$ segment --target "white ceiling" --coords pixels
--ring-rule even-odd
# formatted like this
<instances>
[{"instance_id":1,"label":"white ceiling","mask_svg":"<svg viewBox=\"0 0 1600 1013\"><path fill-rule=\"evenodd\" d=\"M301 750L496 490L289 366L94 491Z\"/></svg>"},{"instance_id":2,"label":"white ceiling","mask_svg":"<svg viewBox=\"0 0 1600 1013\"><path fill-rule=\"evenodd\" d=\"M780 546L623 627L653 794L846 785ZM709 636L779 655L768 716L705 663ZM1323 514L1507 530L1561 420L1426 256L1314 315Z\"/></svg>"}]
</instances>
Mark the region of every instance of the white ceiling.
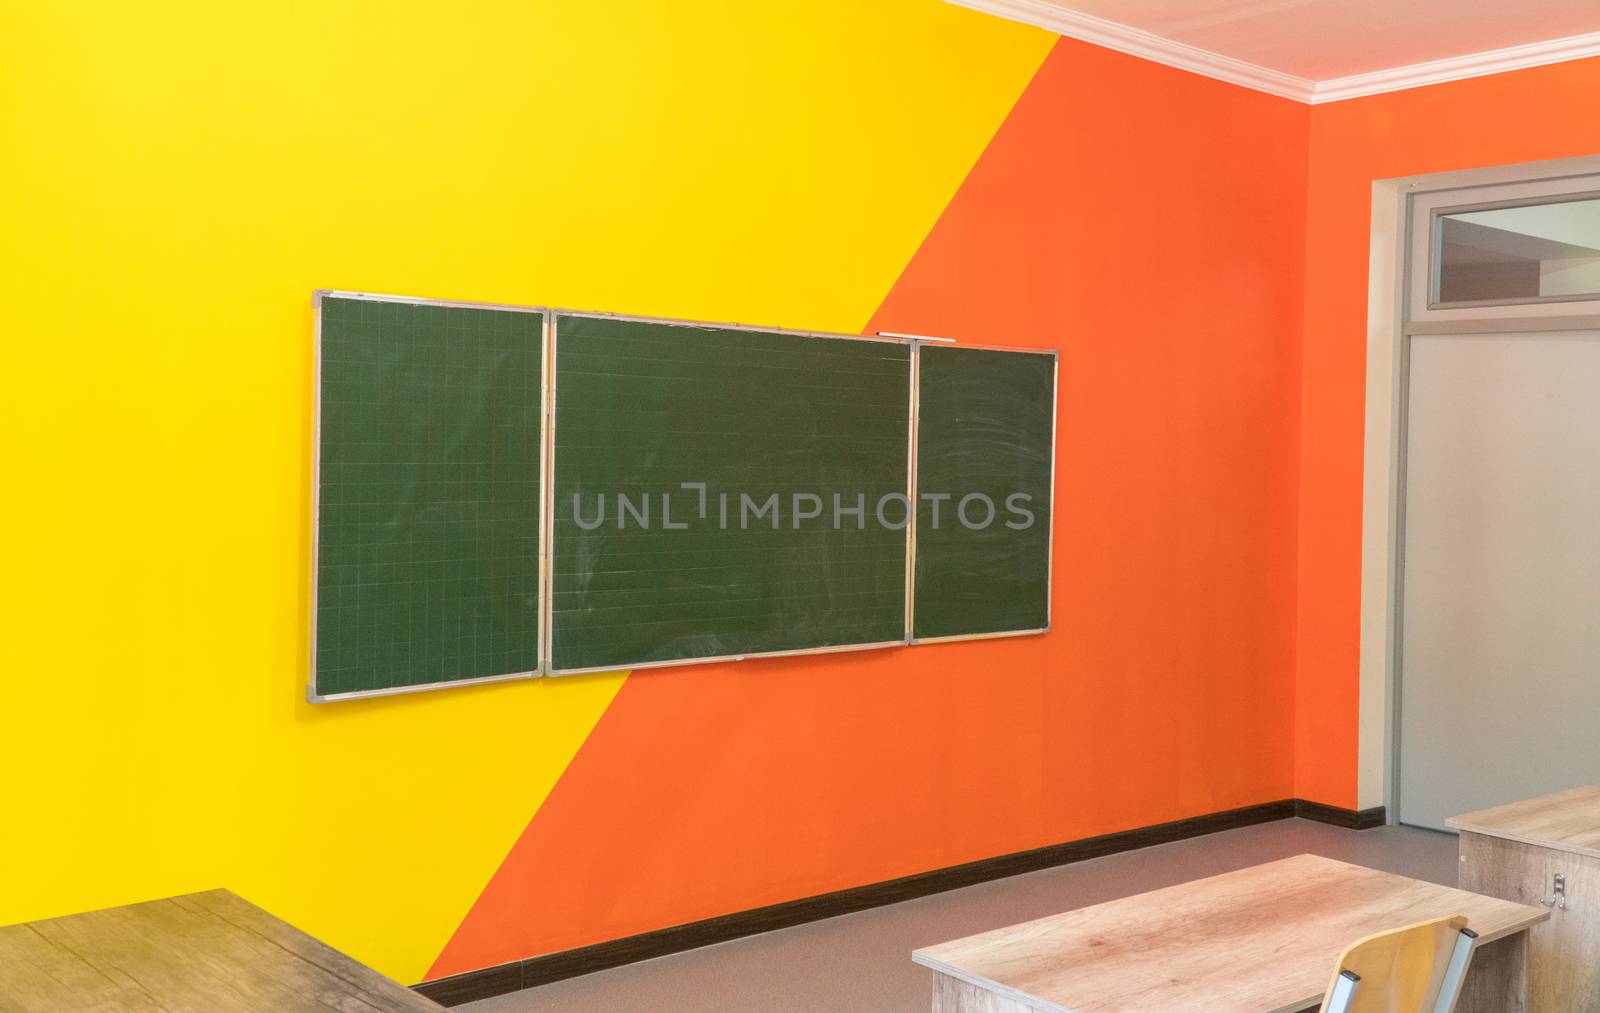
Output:
<instances>
[{"instance_id":1,"label":"white ceiling","mask_svg":"<svg viewBox=\"0 0 1600 1013\"><path fill-rule=\"evenodd\" d=\"M1600 54L1600 0L949 0L960 4L1246 85L1308 101L1322 101Z\"/></svg>"}]
</instances>

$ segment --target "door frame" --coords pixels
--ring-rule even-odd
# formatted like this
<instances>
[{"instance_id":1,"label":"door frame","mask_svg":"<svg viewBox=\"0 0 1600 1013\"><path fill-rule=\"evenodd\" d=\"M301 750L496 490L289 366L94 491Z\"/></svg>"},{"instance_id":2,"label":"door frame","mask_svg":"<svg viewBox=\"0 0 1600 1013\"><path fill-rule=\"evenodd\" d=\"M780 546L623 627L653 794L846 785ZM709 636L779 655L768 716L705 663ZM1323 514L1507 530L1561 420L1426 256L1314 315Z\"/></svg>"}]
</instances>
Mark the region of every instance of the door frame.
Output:
<instances>
[{"instance_id":1,"label":"door frame","mask_svg":"<svg viewBox=\"0 0 1600 1013\"><path fill-rule=\"evenodd\" d=\"M1586 191L1574 178L1600 174L1600 155L1374 180L1372 197L1366 375L1359 665L1357 809L1384 806L1388 824L1399 823L1399 721L1403 619L1405 433L1410 338L1416 334L1592 329L1600 327L1596 302L1556 302L1410 311L1413 286L1430 265L1413 265L1415 251L1429 248L1425 240L1413 234L1414 205L1472 204L1473 194L1450 200L1447 191L1514 185L1545 196Z\"/></svg>"}]
</instances>

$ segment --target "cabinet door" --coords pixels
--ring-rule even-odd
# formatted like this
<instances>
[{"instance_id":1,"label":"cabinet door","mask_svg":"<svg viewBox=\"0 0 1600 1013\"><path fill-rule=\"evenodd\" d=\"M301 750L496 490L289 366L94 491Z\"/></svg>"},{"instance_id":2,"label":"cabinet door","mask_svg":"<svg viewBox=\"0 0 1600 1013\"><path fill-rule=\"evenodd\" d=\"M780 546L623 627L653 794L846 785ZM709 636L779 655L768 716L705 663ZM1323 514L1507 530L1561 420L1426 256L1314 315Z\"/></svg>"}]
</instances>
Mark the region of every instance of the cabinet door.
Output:
<instances>
[{"instance_id":1,"label":"cabinet door","mask_svg":"<svg viewBox=\"0 0 1600 1013\"><path fill-rule=\"evenodd\" d=\"M1533 927L1530 937L1529 964L1529 1013L1571 1013L1600 1010L1600 859L1587 857L1468 832L1461 833L1459 885L1462 889L1532 906L1552 898L1554 876L1564 874L1566 907L1553 909L1550 921Z\"/></svg>"}]
</instances>

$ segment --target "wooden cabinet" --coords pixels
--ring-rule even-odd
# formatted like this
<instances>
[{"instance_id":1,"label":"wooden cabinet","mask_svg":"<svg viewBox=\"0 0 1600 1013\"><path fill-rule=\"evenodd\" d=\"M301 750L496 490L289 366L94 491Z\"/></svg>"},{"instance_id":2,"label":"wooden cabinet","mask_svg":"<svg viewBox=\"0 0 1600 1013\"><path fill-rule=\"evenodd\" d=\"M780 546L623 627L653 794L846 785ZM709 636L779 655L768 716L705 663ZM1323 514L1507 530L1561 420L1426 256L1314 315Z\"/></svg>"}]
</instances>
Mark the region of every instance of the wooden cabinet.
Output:
<instances>
[{"instance_id":1,"label":"wooden cabinet","mask_svg":"<svg viewBox=\"0 0 1600 1013\"><path fill-rule=\"evenodd\" d=\"M1600 786L1591 786L1452 818L1446 824L1460 832L1459 884L1462 889L1525 904L1540 904L1551 910L1551 919L1529 932L1529 1013L1600 1013Z\"/></svg>"}]
</instances>

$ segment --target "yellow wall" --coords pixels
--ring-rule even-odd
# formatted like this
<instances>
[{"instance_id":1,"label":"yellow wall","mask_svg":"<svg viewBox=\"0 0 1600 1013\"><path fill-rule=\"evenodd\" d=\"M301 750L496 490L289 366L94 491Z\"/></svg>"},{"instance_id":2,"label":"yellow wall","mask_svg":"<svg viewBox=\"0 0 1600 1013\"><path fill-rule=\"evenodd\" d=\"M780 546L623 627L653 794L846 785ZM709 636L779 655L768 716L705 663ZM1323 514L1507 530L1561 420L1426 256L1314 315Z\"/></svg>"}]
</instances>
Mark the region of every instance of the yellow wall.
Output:
<instances>
[{"instance_id":1,"label":"yellow wall","mask_svg":"<svg viewBox=\"0 0 1600 1013\"><path fill-rule=\"evenodd\" d=\"M316 708L306 705L311 293L317 286L851 331L864 325L1048 50L1054 36L929 0L674 0L216 4L6 3L0 9L0 331L6 340L0 418L7 434L6 568L0 733L6 776L0 834L0 924L223 885L402 980L418 981L622 682L621 675L482 688Z\"/></svg>"}]
</instances>

